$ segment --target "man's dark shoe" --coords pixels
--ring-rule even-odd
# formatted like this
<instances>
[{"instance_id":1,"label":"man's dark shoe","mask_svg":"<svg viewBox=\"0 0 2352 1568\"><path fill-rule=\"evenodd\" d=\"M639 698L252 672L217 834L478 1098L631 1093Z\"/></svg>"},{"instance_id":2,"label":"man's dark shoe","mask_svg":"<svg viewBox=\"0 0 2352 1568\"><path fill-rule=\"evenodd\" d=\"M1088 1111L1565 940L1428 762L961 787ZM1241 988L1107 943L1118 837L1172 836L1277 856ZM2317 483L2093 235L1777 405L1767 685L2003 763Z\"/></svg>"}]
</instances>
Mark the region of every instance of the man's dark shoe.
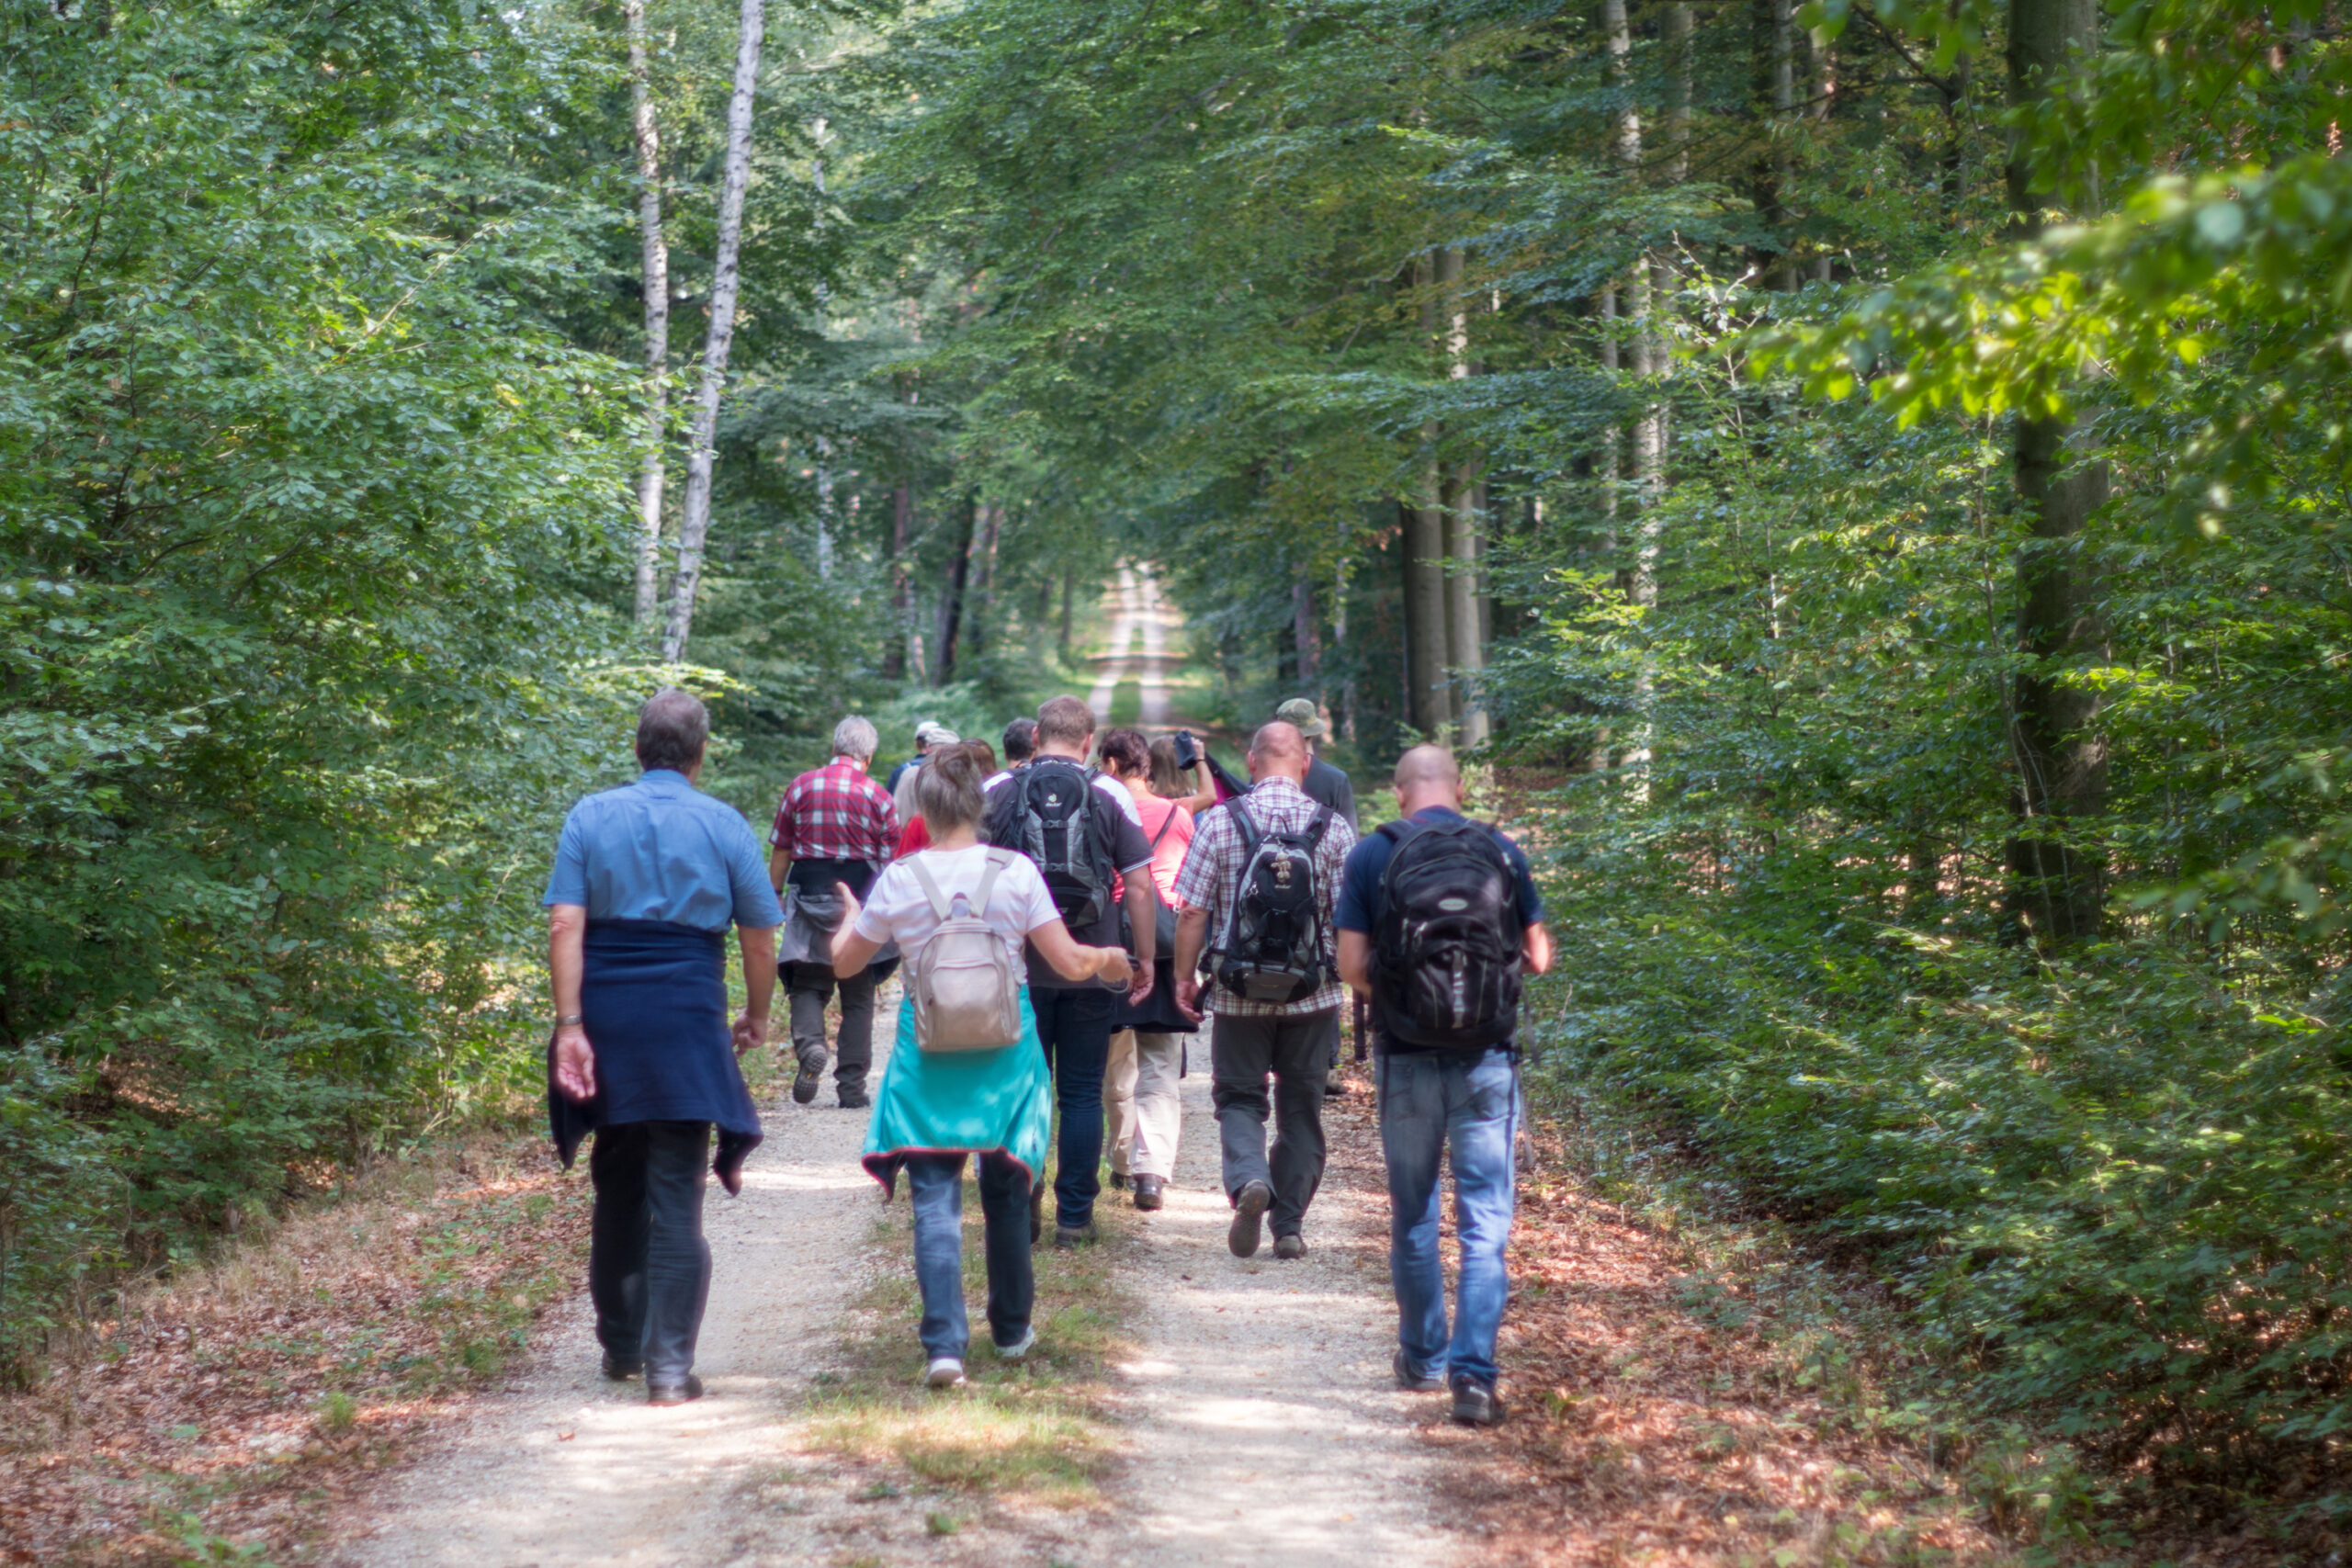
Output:
<instances>
[{"instance_id":1,"label":"man's dark shoe","mask_svg":"<svg viewBox=\"0 0 2352 1568\"><path fill-rule=\"evenodd\" d=\"M1447 1391L1447 1382L1442 1377L1429 1373L1416 1374L1410 1371L1404 1352L1400 1348L1394 1356L1392 1364L1397 1386L1404 1391L1425 1393L1443 1393Z\"/></svg>"},{"instance_id":2,"label":"man's dark shoe","mask_svg":"<svg viewBox=\"0 0 2352 1568\"><path fill-rule=\"evenodd\" d=\"M1302 1235L1293 1233L1275 1237L1274 1255L1277 1259L1295 1260L1304 1258L1307 1250Z\"/></svg>"},{"instance_id":3,"label":"man's dark shoe","mask_svg":"<svg viewBox=\"0 0 2352 1568\"><path fill-rule=\"evenodd\" d=\"M812 1103L820 1090L822 1076L830 1061L829 1052L820 1043L796 1048L797 1072L792 1089L792 1098L797 1104L806 1105Z\"/></svg>"},{"instance_id":4,"label":"man's dark shoe","mask_svg":"<svg viewBox=\"0 0 2352 1568\"><path fill-rule=\"evenodd\" d=\"M1030 1201L1031 1245L1033 1249L1042 1245L1045 1231L1044 1202L1046 1192L1042 1183L1034 1182Z\"/></svg>"},{"instance_id":5,"label":"man's dark shoe","mask_svg":"<svg viewBox=\"0 0 2352 1568\"><path fill-rule=\"evenodd\" d=\"M607 1349L602 1355L602 1375L609 1381L621 1382L641 1374L644 1369L642 1357L624 1357Z\"/></svg>"},{"instance_id":6,"label":"man's dark shoe","mask_svg":"<svg viewBox=\"0 0 2352 1568\"><path fill-rule=\"evenodd\" d=\"M1272 1200L1270 1186L1262 1180L1253 1180L1246 1184L1235 1201L1236 1213L1228 1232L1228 1247L1234 1257L1246 1258L1254 1256L1261 1245L1262 1218Z\"/></svg>"},{"instance_id":7,"label":"man's dark shoe","mask_svg":"<svg viewBox=\"0 0 2352 1568\"><path fill-rule=\"evenodd\" d=\"M854 1111L869 1109L872 1103L869 1096L862 1090L854 1092L844 1093L840 1097L839 1103L841 1109Z\"/></svg>"},{"instance_id":8,"label":"man's dark shoe","mask_svg":"<svg viewBox=\"0 0 2352 1568\"><path fill-rule=\"evenodd\" d=\"M648 1404L662 1407L679 1405L701 1398L705 1389L698 1377L690 1373L682 1382L648 1382Z\"/></svg>"},{"instance_id":9,"label":"man's dark shoe","mask_svg":"<svg viewBox=\"0 0 2352 1568\"><path fill-rule=\"evenodd\" d=\"M1492 1387L1465 1377L1453 1380L1451 1418L1454 1423L1466 1426L1487 1427L1498 1427L1505 1421L1505 1408Z\"/></svg>"},{"instance_id":10,"label":"man's dark shoe","mask_svg":"<svg viewBox=\"0 0 2352 1568\"><path fill-rule=\"evenodd\" d=\"M1140 1211L1157 1211L1162 1209L1164 1202L1164 1179L1155 1176L1140 1175L1134 1178L1134 1207Z\"/></svg>"},{"instance_id":11,"label":"man's dark shoe","mask_svg":"<svg viewBox=\"0 0 2352 1568\"><path fill-rule=\"evenodd\" d=\"M1091 1221L1081 1226L1056 1225L1054 1244L1057 1249L1068 1249L1091 1244L1098 1239L1098 1233Z\"/></svg>"}]
</instances>

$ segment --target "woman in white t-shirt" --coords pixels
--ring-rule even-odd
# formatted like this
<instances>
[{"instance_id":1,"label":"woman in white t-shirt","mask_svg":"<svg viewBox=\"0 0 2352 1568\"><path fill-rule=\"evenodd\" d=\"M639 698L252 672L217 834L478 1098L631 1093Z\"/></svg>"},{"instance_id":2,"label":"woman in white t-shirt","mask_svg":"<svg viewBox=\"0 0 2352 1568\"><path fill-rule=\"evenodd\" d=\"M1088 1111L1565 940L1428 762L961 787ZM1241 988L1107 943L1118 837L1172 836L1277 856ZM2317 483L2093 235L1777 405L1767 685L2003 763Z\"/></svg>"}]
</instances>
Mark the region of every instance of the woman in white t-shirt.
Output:
<instances>
[{"instance_id":1,"label":"woman in white t-shirt","mask_svg":"<svg viewBox=\"0 0 2352 1568\"><path fill-rule=\"evenodd\" d=\"M969 1328L962 1291L961 1178L967 1155L977 1156L985 1224L990 1337L1000 1357L1019 1359L1035 1345L1029 1191L1041 1175L1052 1113L1051 1081L1024 992L1022 1040L997 1050L924 1054L916 1044L911 1008L901 1002L896 1044L875 1098L863 1164L888 1191L904 1169L913 1212L915 1264L923 1303L921 1329L929 1387L962 1384ZM946 899L978 893L989 852L976 836L983 804L978 766L961 750L934 750L916 776L915 795L932 847L917 852ZM1064 977L1128 983L1128 962L1121 949L1082 946L1069 935L1033 861L1015 854L1001 866L982 914L1018 962L1024 940ZM894 942L910 958L937 930L941 919L908 861L899 861L877 876L863 907L843 888L846 908L832 947L836 973L859 974L884 942Z\"/></svg>"}]
</instances>

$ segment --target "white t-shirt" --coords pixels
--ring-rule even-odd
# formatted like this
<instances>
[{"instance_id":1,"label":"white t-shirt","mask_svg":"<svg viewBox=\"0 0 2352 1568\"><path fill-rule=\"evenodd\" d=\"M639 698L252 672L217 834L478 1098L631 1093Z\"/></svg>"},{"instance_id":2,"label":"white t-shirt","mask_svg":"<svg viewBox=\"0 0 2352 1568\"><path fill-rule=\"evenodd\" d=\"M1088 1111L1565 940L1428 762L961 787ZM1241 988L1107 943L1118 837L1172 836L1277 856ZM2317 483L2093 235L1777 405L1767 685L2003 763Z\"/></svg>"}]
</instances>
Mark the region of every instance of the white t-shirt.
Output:
<instances>
[{"instance_id":1,"label":"white t-shirt","mask_svg":"<svg viewBox=\"0 0 2352 1568\"><path fill-rule=\"evenodd\" d=\"M1097 773L1093 781L1096 787L1105 792L1106 795L1115 801L1127 819L1141 826L1140 814L1130 792L1106 773ZM1016 770L1002 770L985 780L981 786L984 793L991 792L1000 785L1014 777Z\"/></svg>"},{"instance_id":2,"label":"white t-shirt","mask_svg":"<svg viewBox=\"0 0 2352 1568\"><path fill-rule=\"evenodd\" d=\"M941 920L910 863L920 858L951 906L959 891L968 897L978 890L989 846L977 844L955 851L923 850L904 860L893 861L874 882L854 927L859 935L876 942L893 941L910 956L938 930ZM1061 918L1034 862L1015 852L999 873L984 916L1018 961L1026 935Z\"/></svg>"}]
</instances>

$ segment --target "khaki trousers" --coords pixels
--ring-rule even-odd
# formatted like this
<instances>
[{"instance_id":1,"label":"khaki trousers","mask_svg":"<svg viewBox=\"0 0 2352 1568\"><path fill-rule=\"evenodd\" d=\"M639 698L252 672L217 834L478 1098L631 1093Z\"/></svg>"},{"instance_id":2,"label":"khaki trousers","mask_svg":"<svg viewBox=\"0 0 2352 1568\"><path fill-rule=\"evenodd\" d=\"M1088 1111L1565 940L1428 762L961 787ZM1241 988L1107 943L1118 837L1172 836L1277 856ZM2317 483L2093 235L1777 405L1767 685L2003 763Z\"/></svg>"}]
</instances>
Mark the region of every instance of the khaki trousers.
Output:
<instances>
[{"instance_id":1,"label":"khaki trousers","mask_svg":"<svg viewBox=\"0 0 2352 1568\"><path fill-rule=\"evenodd\" d=\"M1180 1091L1185 1037L1178 1034L1123 1030L1113 1037L1105 1083L1106 1124L1114 1171L1123 1175L1149 1175L1171 1179L1177 1159L1182 1116Z\"/></svg>"}]
</instances>

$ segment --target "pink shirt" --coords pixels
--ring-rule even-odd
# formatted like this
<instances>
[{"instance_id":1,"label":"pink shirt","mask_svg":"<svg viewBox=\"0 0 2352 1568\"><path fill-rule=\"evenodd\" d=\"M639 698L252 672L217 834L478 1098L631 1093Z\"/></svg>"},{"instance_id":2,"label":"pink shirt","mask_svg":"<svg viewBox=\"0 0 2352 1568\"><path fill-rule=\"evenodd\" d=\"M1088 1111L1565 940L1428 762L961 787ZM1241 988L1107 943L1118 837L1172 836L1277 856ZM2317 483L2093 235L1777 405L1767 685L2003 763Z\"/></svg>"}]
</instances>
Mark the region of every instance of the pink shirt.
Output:
<instances>
[{"instance_id":1,"label":"pink shirt","mask_svg":"<svg viewBox=\"0 0 2352 1568\"><path fill-rule=\"evenodd\" d=\"M1148 795L1135 798L1145 838L1155 841L1151 871L1155 887L1162 903L1177 904L1174 894L1175 883L1195 832L1192 812L1176 801Z\"/></svg>"}]
</instances>

